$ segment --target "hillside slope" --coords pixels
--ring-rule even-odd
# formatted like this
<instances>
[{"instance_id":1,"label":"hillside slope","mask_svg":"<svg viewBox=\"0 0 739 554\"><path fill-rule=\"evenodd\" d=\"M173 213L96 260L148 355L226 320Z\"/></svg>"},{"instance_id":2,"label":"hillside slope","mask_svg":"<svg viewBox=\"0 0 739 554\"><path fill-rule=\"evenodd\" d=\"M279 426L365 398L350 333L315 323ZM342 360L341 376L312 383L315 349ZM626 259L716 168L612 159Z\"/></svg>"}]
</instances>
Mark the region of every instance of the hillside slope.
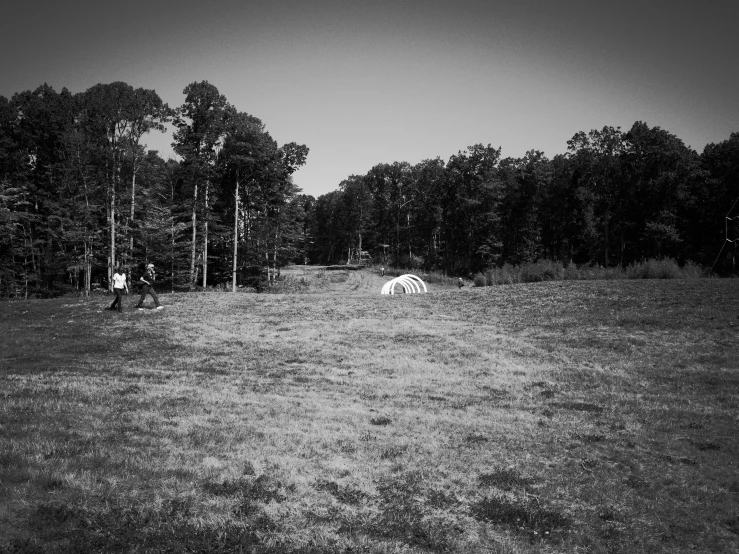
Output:
<instances>
[{"instance_id":1,"label":"hillside slope","mask_svg":"<svg viewBox=\"0 0 739 554\"><path fill-rule=\"evenodd\" d=\"M326 294L161 294L164 310L132 310L135 298L125 297L123 314L105 311L109 297L0 303L0 552L237 552L333 554L359 552L549 554L579 552L739 552L739 503L737 414L739 410L739 280L549 282L417 295L380 296L375 277L359 275L332 282Z\"/></svg>"}]
</instances>

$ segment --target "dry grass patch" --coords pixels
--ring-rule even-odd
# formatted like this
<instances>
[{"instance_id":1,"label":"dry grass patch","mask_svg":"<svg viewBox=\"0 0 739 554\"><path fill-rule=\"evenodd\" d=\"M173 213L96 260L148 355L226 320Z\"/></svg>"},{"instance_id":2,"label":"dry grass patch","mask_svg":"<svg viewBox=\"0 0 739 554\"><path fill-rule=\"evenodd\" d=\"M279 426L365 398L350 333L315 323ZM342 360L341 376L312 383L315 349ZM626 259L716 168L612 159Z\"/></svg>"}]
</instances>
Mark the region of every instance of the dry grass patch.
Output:
<instances>
[{"instance_id":1,"label":"dry grass patch","mask_svg":"<svg viewBox=\"0 0 739 554\"><path fill-rule=\"evenodd\" d=\"M378 294L272 295L223 294L163 295L165 311L103 313L104 301L53 300L2 304L0 325L0 552L200 551L205 552L632 552L731 551L738 548L739 484L736 479L739 339L739 286L736 281L547 283L386 298ZM362 271L335 286L363 287Z\"/></svg>"}]
</instances>

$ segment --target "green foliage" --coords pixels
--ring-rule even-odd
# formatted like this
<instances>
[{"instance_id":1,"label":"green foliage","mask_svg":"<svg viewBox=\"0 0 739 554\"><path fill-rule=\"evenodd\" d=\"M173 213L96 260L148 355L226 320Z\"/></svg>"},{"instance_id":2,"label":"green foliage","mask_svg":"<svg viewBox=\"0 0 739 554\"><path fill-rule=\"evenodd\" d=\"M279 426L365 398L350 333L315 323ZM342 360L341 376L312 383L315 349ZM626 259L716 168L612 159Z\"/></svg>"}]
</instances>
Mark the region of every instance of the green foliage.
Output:
<instances>
[{"instance_id":1,"label":"green foliage","mask_svg":"<svg viewBox=\"0 0 739 554\"><path fill-rule=\"evenodd\" d=\"M0 297L49 296L54 290L72 287L82 294L109 287L113 265L121 263L131 275L142 262L154 262L161 271L159 285L171 290L207 284L207 275L219 285L231 280L234 237L242 246L239 268L263 262L274 278L277 268L301 256L305 246L305 214L291 176L305 162L309 148L290 142L279 148L257 118L236 112L208 81L193 83L184 89L185 102L175 113L175 148L183 162L164 162L155 151L145 152L140 143L145 132L160 130L174 115L153 90L136 89L123 82L96 85L75 96L65 89L59 94L47 85L14 95L10 101L0 97ZM234 206L234 175L241 169L243 180L238 186L249 203ZM232 222L247 212L240 222L250 230L248 235Z\"/></svg>"},{"instance_id":2,"label":"green foliage","mask_svg":"<svg viewBox=\"0 0 739 554\"><path fill-rule=\"evenodd\" d=\"M270 286L267 292L279 294L292 294L299 293L307 289L310 285L310 279L304 276L280 275L273 281L271 288Z\"/></svg>"},{"instance_id":3,"label":"green foliage","mask_svg":"<svg viewBox=\"0 0 739 554\"><path fill-rule=\"evenodd\" d=\"M443 272L437 271L418 271L417 269L392 267L385 267L384 274L387 278L396 277L407 274L415 274L425 282L431 284L435 284L445 286L457 286L457 278L444 275ZM373 271L380 274L380 267L376 266L373 266Z\"/></svg>"},{"instance_id":4,"label":"green foliage","mask_svg":"<svg viewBox=\"0 0 739 554\"><path fill-rule=\"evenodd\" d=\"M674 279L695 278L701 276L699 269L693 264L688 265L685 269L680 268L675 259L663 258L658 260L656 259L647 260L644 262L632 264L625 270L626 276L630 279Z\"/></svg>"},{"instance_id":5,"label":"green foliage","mask_svg":"<svg viewBox=\"0 0 739 554\"><path fill-rule=\"evenodd\" d=\"M520 158L502 158L501 149L477 143L449 158L377 164L364 175L349 175L334 192L315 199L301 194L292 176L307 161L308 147L292 142L279 146L257 117L235 110L215 86L203 80L186 86L184 104L173 112L153 91L118 82L96 85L82 93L56 92L48 84L0 100L0 296L17 298L68 287L89 295L94 286L109 288L112 265L120 261L128 269L150 259L167 270L167 287L227 286L243 268L262 265L266 272L265 289L276 285L280 268L291 263L341 264L369 259L386 267L409 268L416 273L440 272L449 276L488 275L485 282L533 282L554 279L637 278L701 273L689 260L723 275L736 274L739 183L739 132L697 154L672 133L637 120L628 131L611 127L576 133L568 143L568 153L550 158L533 149ZM140 143L145 132L160 129L175 116L174 144L182 162L165 162L154 152L145 152ZM672 259L680 271L668 264L643 261Z\"/></svg>"},{"instance_id":6,"label":"green foliage","mask_svg":"<svg viewBox=\"0 0 739 554\"><path fill-rule=\"evenodd\" d=\"M475 286L486 286L560 280L601 280L624 279L696 279L705 276L705 270L692 262L688 262L682 267L673 259L664 258L660 259L652 259L630 265L626 268L607 268L587 265L579 266L572 264L565 267L562 263L543 260L535 263L525 264L519 266L505 265L499 268L490 269L483 273L476 274L474 278Z\"/></svg>"},{"instance_id":7,"label":"green foliage","mask_svg":"<svg viewBox=\"0 0 739 554\"><path fill-rule=\"evenodd\" d=\"M473 275L493 266L523 266L545 259L569 268L573 265L594 267L571 278L617 278L624 268L647 259L675 258L682 267L689 260L708 266L722 247L724 217L739 195L739 133L722 143L708 146L700 157L677 137L662 129L637 121L627 133L612 127L578 133L568 142L569 152L551 159L534 150L521 157L500 159L500 150L475 144L447 160L425 160L414 166L401 162L375 165L366 175L349 177L352 183L360 183L371 195L371 218L362 224L363 246L384 266L414 267L416 262L424 270L443 269L448 275ZM315 262L336 263L356 245L356 231L347 231L357 220L343 190L319 197L313 217L317 245L310 258ZM735 273L736 243L728 244L715 264L721 274ZM539 267L522 276L508 270L502 277L509 281L531 281L556 278L547 268Z\"/></svg>"}]
</instances>

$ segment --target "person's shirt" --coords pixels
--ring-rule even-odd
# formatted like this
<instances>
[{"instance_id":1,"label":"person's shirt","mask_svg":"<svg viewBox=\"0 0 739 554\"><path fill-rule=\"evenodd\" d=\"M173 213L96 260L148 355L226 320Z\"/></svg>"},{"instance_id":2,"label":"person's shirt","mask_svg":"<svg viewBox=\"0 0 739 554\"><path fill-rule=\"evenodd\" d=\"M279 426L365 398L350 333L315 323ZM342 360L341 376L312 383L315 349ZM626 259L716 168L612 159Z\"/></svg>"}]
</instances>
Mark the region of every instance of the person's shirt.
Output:
<instances>
[{"instance_id":1,"label":"person's shirt","mask_svg":"<svg viewBox=\"0 0 739 554\"><path fill-rule=\"evenodd\" d=\"M117 289L124 289L126 286L126 277L125 273L115 273L113 276L114 288Z\"/></svg>"},{"instance_id":2,"label":"person's shirt","mask_svg":"<svg viewBox=\"0 0 739 554\"><path fill-rule=\"evenodd\" d=\"M155 274L153 270L148 268L145 271L143 278L146 281L151 285L155 280Z\"/></svg>"}]
</instances>

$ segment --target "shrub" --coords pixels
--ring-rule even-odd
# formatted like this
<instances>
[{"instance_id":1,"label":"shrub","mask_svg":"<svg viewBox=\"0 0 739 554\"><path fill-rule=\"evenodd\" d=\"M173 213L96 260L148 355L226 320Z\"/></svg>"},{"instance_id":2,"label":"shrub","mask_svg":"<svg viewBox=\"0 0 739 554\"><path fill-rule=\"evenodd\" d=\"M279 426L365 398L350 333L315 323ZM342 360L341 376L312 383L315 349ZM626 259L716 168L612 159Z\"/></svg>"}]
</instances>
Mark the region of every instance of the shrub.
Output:
<instances>
[{"instance_id":1,"label":"shrub","mask_svg":"<svg viewBox=\"0 0 739 554\"><path fill-rule=\"evenodd\" d=\"M401 265L412 270L418 270L423 267L424 263L424 258L416 255L401 254L398 259L399 265Z\"/></svg>"},{"instance_id":2,"label":"shrub","mask_svg":"<svg viewBox=\"0 0 739 554\"><path fill-rule=\"evenodd\" d=\"M675 260L670 258L663 258L659 260L650 259L640 263L636 263L632 264L628 267L626 272L629 279L678 279L683 277L683 273Z\"/></svg>"},{"instance_id":3,"label":"shrub","mask_svg":"<svg viewBox=\"0 0 739 554\"><path fill-rule=\"evenodd\" d=\"M564 273L564 269L561 262L556 262L545 260L523 265L521 269L521 282L537 282L561 279Z\"/></svg>"},{"instance_id":4,"label":"shrub","mask_svg":"<svg viewBox=\"0 0 739 554\"><path fill-rule=\"evenodd\" d=\"M448 286L456 286L457 282L456 277L449 277L438 271L425 272L421 270L408 268L401 268L384 266L385 268L385 277L396 277L407 274L413 274L422 279L425 283L432 284L438 284ZM375 266L374 271L380 274L380 266Z\"/></svg>"},{"instance_id":5,"label":"shrub","mask_svg":"<svg viewBox=\"0 0 739 554\"><path fill-rule=\"evenodd\" d=\"M522 272L521 267L507 264L499 268L492 268L486 271L485 275L486 279L487 286L507 284L514 284L523 282L522 277Z\"/></svg>"},{"instance_id":6,"label":"shrub","mask_svg":"<svg viewBox=\"0 0 739 554\"><path fill-rule=\"evenodd\" d=\"M578 268L576 264L571 264L563 268L563 280L584 280L582 269Z\"/></svg>"},{"instance_id":7,"label":"shrub","mask_svg":"<svg viewBox=\"0 0 739 554\"><path fill-rule=\"evenodd\" d=\"M681 268L674 259L662 258L632 264L625 268L619 266L611 267L603 267L599 265L582 265L570 264L566 266L560 261L541 260L516 266L508 264L488 269L475 275L473 281L475 287L538 282L554 280L607 280L632 279L693 279L703 277L705 273L702 267L689 261ZM456 285L456 277L448 277L437 271L425 273L412 269L385 267L385 276L394 277L409 273L416 274L426 282L451 286ZM379 274L379 266L374 268Z\"/></svg>"},{"instance_id":8,"label":"shrub","mask_svg":"<svg viewBox=\"0 0 739 554\"><path fill-rule=\"evenodd\" d=\"M310 280L304 276L283 275L273 281L271 285L266 291L270 293L298 293L308 288L310 284Z\"/></svg>"},{"instance_id":9,"label":"shrub","mask_svg":"<svg viewBox=\"0 0 739 554\"><path fill-rule=\"evenodd\" d=\"M267 273L264 267L256 265L246 266L240 269L238 277L238 283L243 286L255 289L257 292L261 292L267 283Z\"/></svg>"},{"instance_id":10,"label":"shrub","mask_svg":"<svg viewBox=\"0 0 739 554\"><path fill-rule=\"evenodd\" d=\"M518 266L513 266L506 264L501 267L489 269L483 273L477 274L474 279L475 286L486 286L555 280L605 280L630 279L692 279L704 277L705 272L700 266L689 261L681 268L674 259L664 258L662 259L652 259L639 263L635 263L625 268L619 266L613 267L604 267L597 265L586 265L578 266L574 264L564 266L562 262L543 260Z\"/></svg>"},{"instance_id":11,"label":"shrub","mask_svg":"<svg viewBox=\"0 0 739 554\"><path fill-rule=\"evenodd\" d=\"M689 260L685 262L685 263L682 269L683 274L683 278L688 279L697 279L706 276L705 270L699 265Z\"/></svg>"}]
</instances>

